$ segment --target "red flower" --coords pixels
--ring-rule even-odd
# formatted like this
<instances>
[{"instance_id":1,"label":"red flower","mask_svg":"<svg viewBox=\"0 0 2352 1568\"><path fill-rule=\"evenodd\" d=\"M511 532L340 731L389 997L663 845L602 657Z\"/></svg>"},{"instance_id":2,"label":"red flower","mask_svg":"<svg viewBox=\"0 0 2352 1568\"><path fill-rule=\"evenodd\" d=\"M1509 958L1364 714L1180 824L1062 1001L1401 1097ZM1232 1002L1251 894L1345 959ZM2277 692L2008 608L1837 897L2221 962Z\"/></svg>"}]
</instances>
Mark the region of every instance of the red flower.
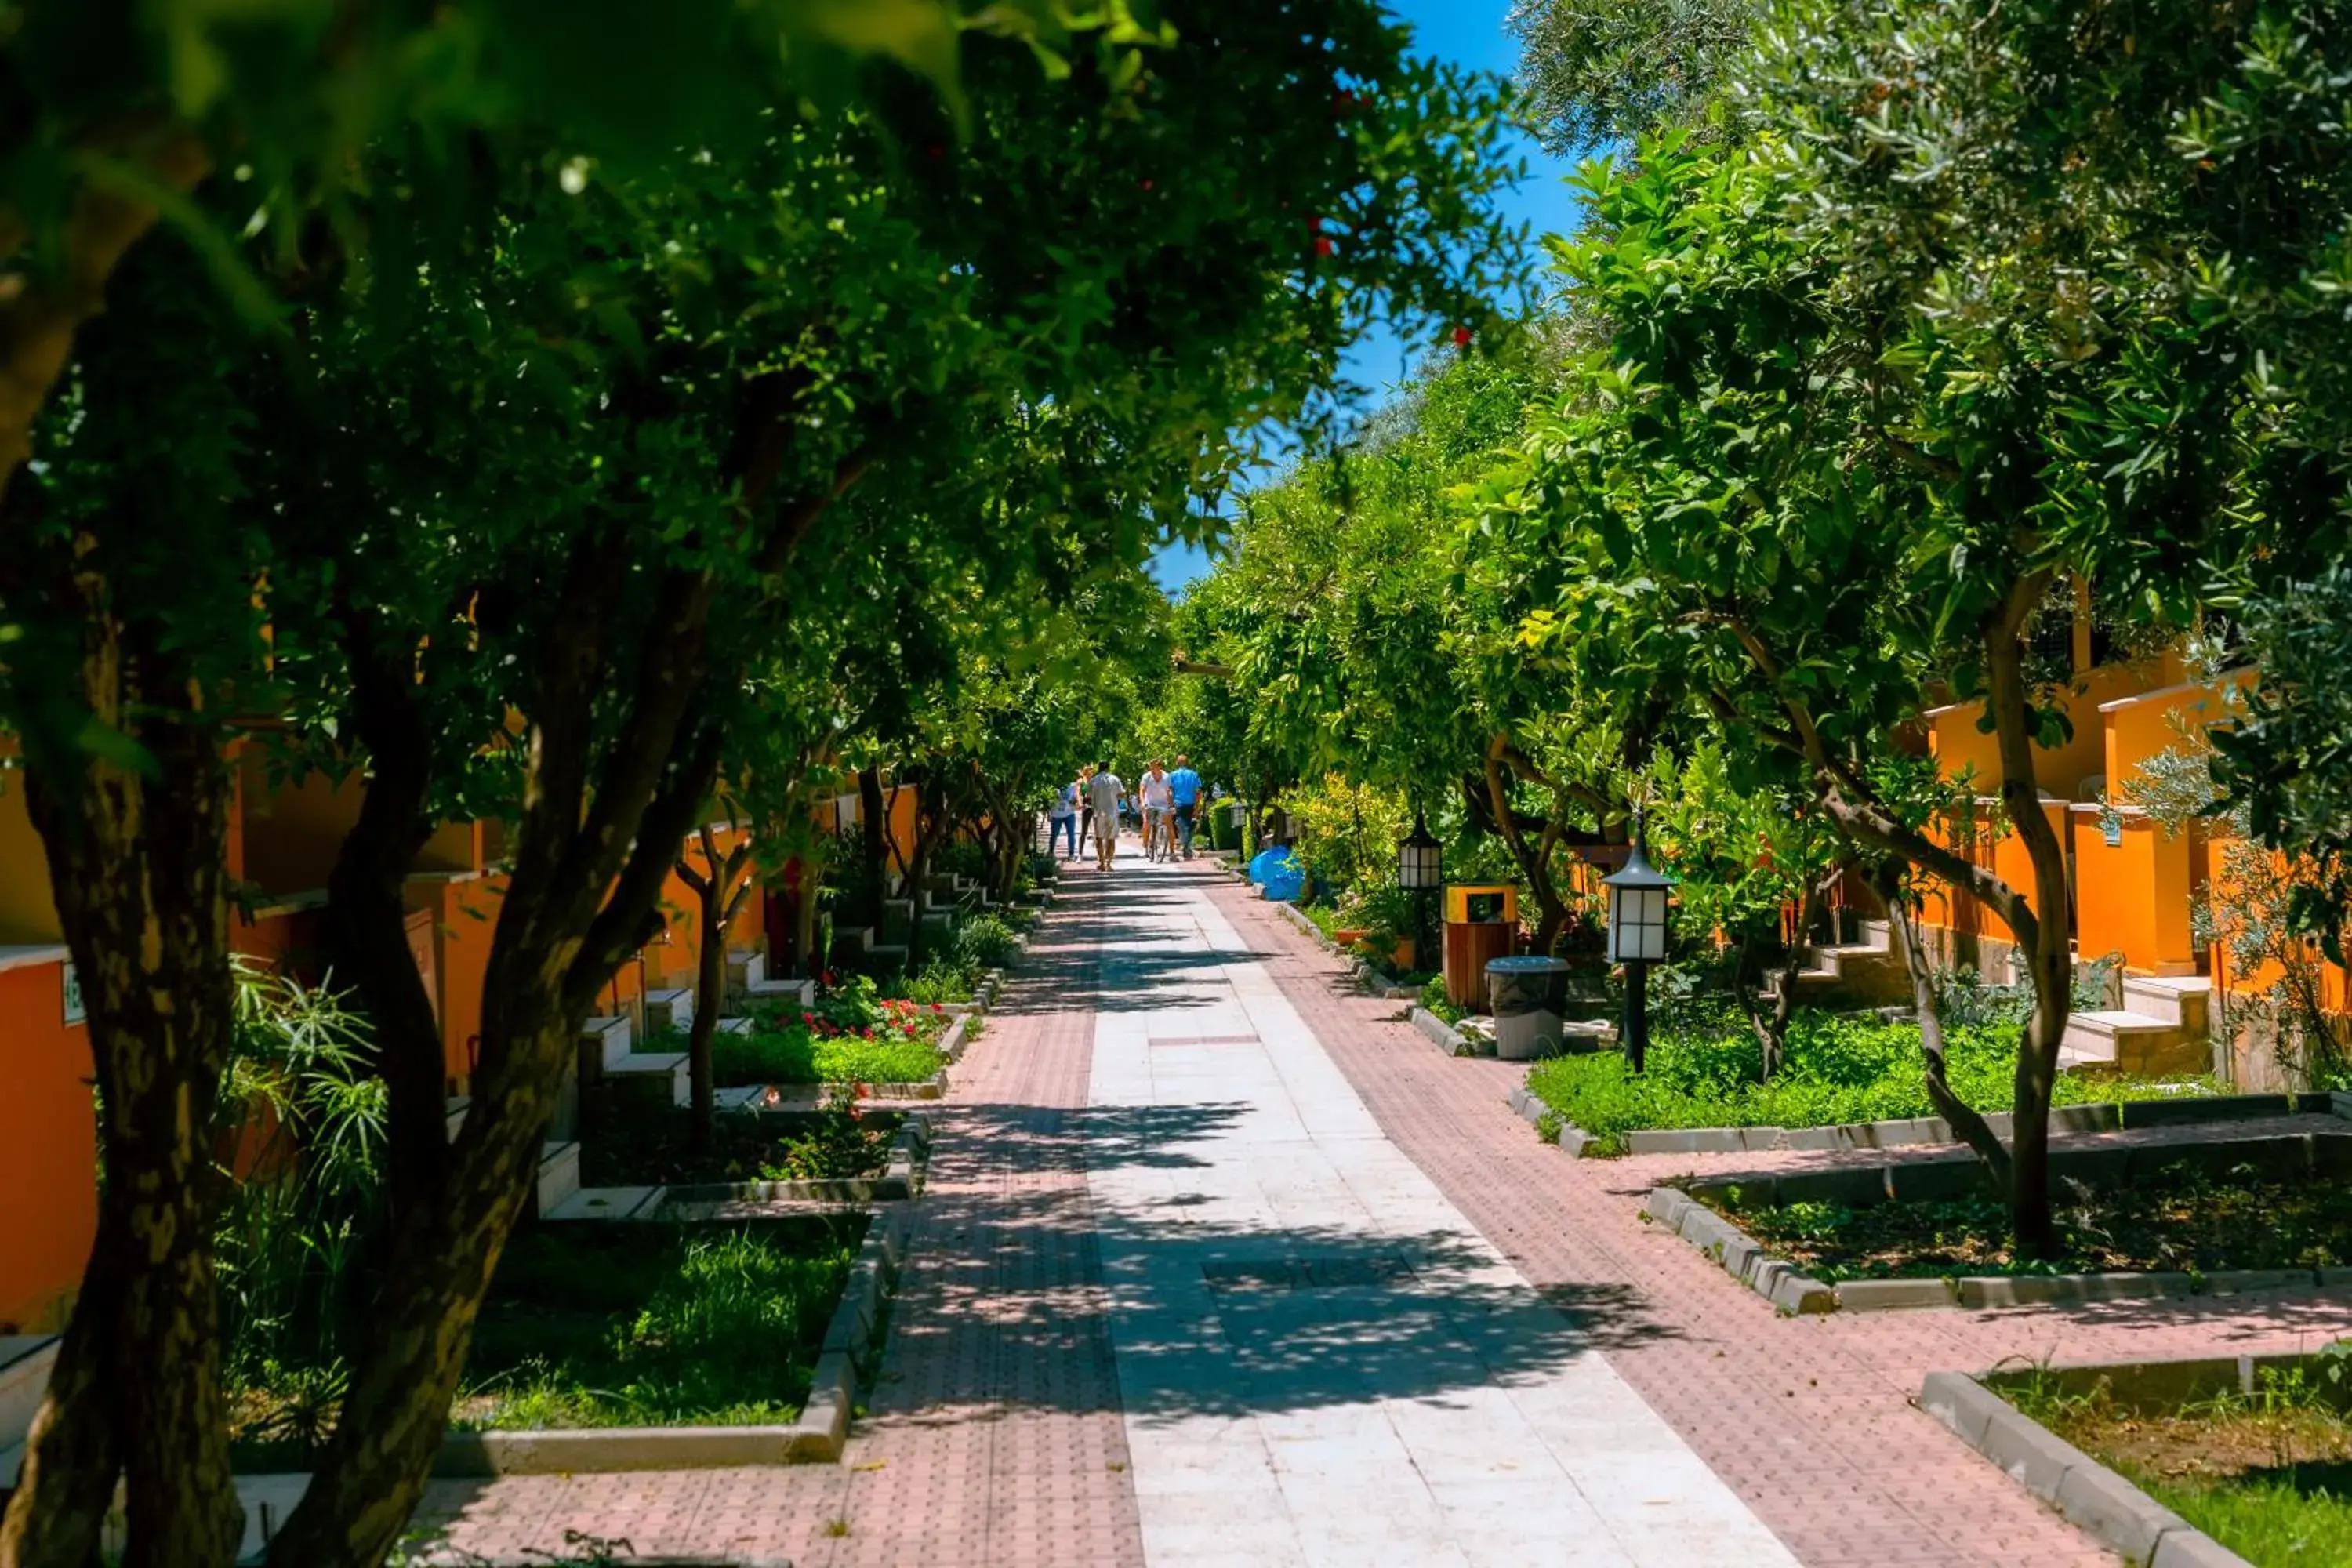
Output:
<instances>
[{"instance_id":1,"label":"red flower","mask_svg":"<svg viewBox=\"0 0 2352 1568\"><path fill-rule=\"evenodd\" d=\"M1472 341L1472 331L1465 326L1457 326L1454 331L1453 337L1454 344L1459 348L1466 348Z\"/></svg>"},{"instance_id":2,"label":"red flower","mask_svg":"<svg viewBox=\"0 0 2352 1568\"><path fill-rule=\"evenodd\" d=\"M944 1005L936 1002L930 1005L931 1010L934 1014L944 1014Z\"/></svg>"},{"instance_id":3,"label":"red flower","mask_svg":"<svg viewBox=\"0 0 2352 1568\"><path fill-rule=\"evenodd\" d=\"M1328 258L1334 254L1335 247L1331 239L1327 237L1318 237L1315 242L1315 253L1318 257Z\"/></svg>"}]
</instances>

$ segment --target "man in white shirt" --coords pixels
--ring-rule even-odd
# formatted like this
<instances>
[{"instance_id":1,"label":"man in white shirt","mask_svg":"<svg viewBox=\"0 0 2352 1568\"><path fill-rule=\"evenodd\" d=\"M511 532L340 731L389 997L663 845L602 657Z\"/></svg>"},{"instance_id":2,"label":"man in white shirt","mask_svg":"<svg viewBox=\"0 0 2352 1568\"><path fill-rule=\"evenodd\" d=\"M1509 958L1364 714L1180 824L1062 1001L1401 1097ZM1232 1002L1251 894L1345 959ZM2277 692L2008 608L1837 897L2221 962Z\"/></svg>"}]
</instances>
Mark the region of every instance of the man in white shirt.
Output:
<instances>
[{"instance_id":1,"label":"man in white shirt","mask_svg":"<svg viewBox=\"0 0 2352 1568\"><path fill-rule=\"evenodd\" d=\"M1099 870L1111 870L1117 852L1119 805L1127 792L1122 781L1106 765L1087 782L1087 798L1092 808Z\"/></svg>"},{"instance_id":2,"label":"man in white shirt","mask_svg":"<svg viewBox=\"0 0 2352 1568\"><path fill-rule=\"evenodd\" d=\"M1172 821L1173 799L1172 787L1160 760L1155 758L1139 782L1137 787L1148 860L1159 860L1172 845Z\"/></svg>"}]
</instances>

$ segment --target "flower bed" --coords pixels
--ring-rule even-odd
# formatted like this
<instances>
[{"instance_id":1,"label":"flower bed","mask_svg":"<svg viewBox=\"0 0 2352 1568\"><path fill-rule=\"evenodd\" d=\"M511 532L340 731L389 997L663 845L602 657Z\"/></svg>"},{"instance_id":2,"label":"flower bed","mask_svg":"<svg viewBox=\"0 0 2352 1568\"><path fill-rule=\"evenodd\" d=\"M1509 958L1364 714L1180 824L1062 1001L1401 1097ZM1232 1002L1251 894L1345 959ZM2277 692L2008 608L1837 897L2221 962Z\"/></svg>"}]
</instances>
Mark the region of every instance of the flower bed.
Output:
<instances>
[{"instance_id":1,"label":"flower bed","mask_svg":"<svg viewBox=\"0 0 2352 1568\"><path fill-rule=\"evenodd\" d=\"M714 1083L720 1088L811 1083L916 1083L935 1076L946 1063L938 1043L951 1023L941 1005L880 997L871 981L859 977L822 994L813 1006L769 1003L751 1007L753 1028L747 1034L720 1034L712 1040Z\"/></svg>"},{"instance_id":2,"label":"flower bed","mask_svg":"<svg viewBox=\"0 0 2352 1568\"><path fill-rule=\"evenodd\" d=\"M1769 1083L1760 1079L1759 1047L1752 1034L1726 1019L1663 1030L1651 1039L1645 1073L1634 1075L1618 1052L1602 1052L1551 1058L1531 1068L1527 1085L1559 1119L1592 1137L1595 1152L1622 1152L1624 1134L1637 1130L1753 1126L1812 1127L1932 1115L1924 1086L1919 1031L1916 1026L1802 1012L1790 1024L1783 1068ZM2016 1032L2011 1028L1953 1029L1947 1037L1948 1077L1957 1093L1981 1111L2002 1111L2012 1105ZM2160 1080L2061 1075L2053 1100L2057 1105L2158 1099L2211 1091L2209 1079Z\"/></svg>"}]
</instances>

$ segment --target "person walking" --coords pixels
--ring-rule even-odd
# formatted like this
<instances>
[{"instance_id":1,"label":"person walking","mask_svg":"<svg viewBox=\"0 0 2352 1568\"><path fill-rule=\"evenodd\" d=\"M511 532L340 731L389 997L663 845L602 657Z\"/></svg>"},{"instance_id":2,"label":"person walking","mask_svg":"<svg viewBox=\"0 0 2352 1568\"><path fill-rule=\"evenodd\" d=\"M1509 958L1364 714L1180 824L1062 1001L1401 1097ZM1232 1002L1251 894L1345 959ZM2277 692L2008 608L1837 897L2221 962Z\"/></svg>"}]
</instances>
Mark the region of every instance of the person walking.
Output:
<instances>
[{"instance_id":1,"label":"person walking","mask_svg":"<svg viewBox=\"0 0 2352 1568\"><path fill-rule=\"evenodd\" d=\"M1137 791L1143 824L1143 832L1148 861L1173 858L1172 791L1160 760L1154 758L1138 783Z\"/></svg>"},{"instance_id":2,"label":"person walking","mask_svg":"<svg viewBox=\"0 0 2352 1568\"><path fill-rule=\"evenodd\" d=\"M1080 801L1080 784L1075 779L1060 788L1049 811L1049 858L1053 856L1066 835L1069 840L1068 853L1064 858L1074 860L1077 858Z\"/></svg>"},{"instance_id":3,"label":"person walking","mask_svg":"<svg viewBox=\"0 0 2352 1568\"><path fill-rule=\"evenodd\" d=\"M1094 810L1089 784L1094 773L1092 764L1081 765L1076 779L1080 810L1080 825L1076 838L1077 853L1083 854L1087 848L1094 828Z\"/></svg>"},{"instance_id":4,"label":"person walking","mask_svg":"<svg viewBox=\"0 0 2352 1568\"><path fill-rule=\"evenodd\" d=\"M1118 845L1119 807L1127 794L1123 782L1106 765L1092 774L1087 785L1092 824L1096 835L1098 869L1108 872L1112 869Z\"/></svg>"},{"instance_id":5,"label":"person walking","mask_svg":"<svg viewBox=\"0 0 2352 1568\"><path fill-rule=\"evenodd\" d=\"M1187 754L1179 753L1176 768L1169 776L1169 784L1173 805L1175 825L1181 842L1182 858L1187 860L1193 858L1193 842L1197 813L1202 792L1202 782L1198 773L1192 768Z\"/></svg>"}]
</instances>

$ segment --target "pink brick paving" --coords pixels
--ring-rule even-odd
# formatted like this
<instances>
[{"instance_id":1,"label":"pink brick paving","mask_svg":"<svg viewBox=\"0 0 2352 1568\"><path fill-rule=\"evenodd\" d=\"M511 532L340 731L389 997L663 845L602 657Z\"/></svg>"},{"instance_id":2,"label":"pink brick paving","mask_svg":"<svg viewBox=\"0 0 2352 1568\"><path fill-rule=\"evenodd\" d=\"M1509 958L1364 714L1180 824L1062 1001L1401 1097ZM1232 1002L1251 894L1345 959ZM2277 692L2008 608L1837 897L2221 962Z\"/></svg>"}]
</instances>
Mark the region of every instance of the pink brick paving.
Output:
<instances>
[{"instance_id":1,"label":"pink brick paving","mask_svg":"<svg viewBox=\"0 0 2352 1568\"><path fill-rule=\"evenodd\" d=\"M1786 1320L1685 1242L1650 1227L1637 1215L1642 1195L1656 1181L1701 1166L1751 1169L1822 1156L1666 1156L1616 1162L1575 1161L1539 1142L1502 1101L1524 1069L1498 1062L1449 1058L1398 1019L1399 1005L1350 994L1340 965L1243 888L1217 876L1211 894L1250 947L1275 955L1267 966L1387 1131L1531 1281L1587 1323L1614 1366L1806 1563L1817 1568L1888 1564L2095 1564L2115 1560L1977 1457L1910 1403L1927 1370L1983 1369L2012 1358L2083 1362L2311 1345L2352 1330L2352 1301L2313 1293L1976 1314L1943 1310Z\"/></svg>"},{"instance_id":2,"label":"pink brick paving","mask_svg":"<svg viewBox=\"0 0 2352 1568\"><path fill-rule=\"evenodd\" d=\"M1088 994L1099 980L1097 902L1082 877L1048 922L1003 1005L952 1075L929 1181L872 1415L856 1423L844 1465L434 1484L419 1525L447 1521L452 1545L486 1555L563 1551L567 1531L629 1542L635 1551L784 1556L802 1568L1010 1568L1029 1564L1140 1565L1142 1554L1076 1118L1086 1103L1093 1016Z\"/></svg>"}]
</instances>

